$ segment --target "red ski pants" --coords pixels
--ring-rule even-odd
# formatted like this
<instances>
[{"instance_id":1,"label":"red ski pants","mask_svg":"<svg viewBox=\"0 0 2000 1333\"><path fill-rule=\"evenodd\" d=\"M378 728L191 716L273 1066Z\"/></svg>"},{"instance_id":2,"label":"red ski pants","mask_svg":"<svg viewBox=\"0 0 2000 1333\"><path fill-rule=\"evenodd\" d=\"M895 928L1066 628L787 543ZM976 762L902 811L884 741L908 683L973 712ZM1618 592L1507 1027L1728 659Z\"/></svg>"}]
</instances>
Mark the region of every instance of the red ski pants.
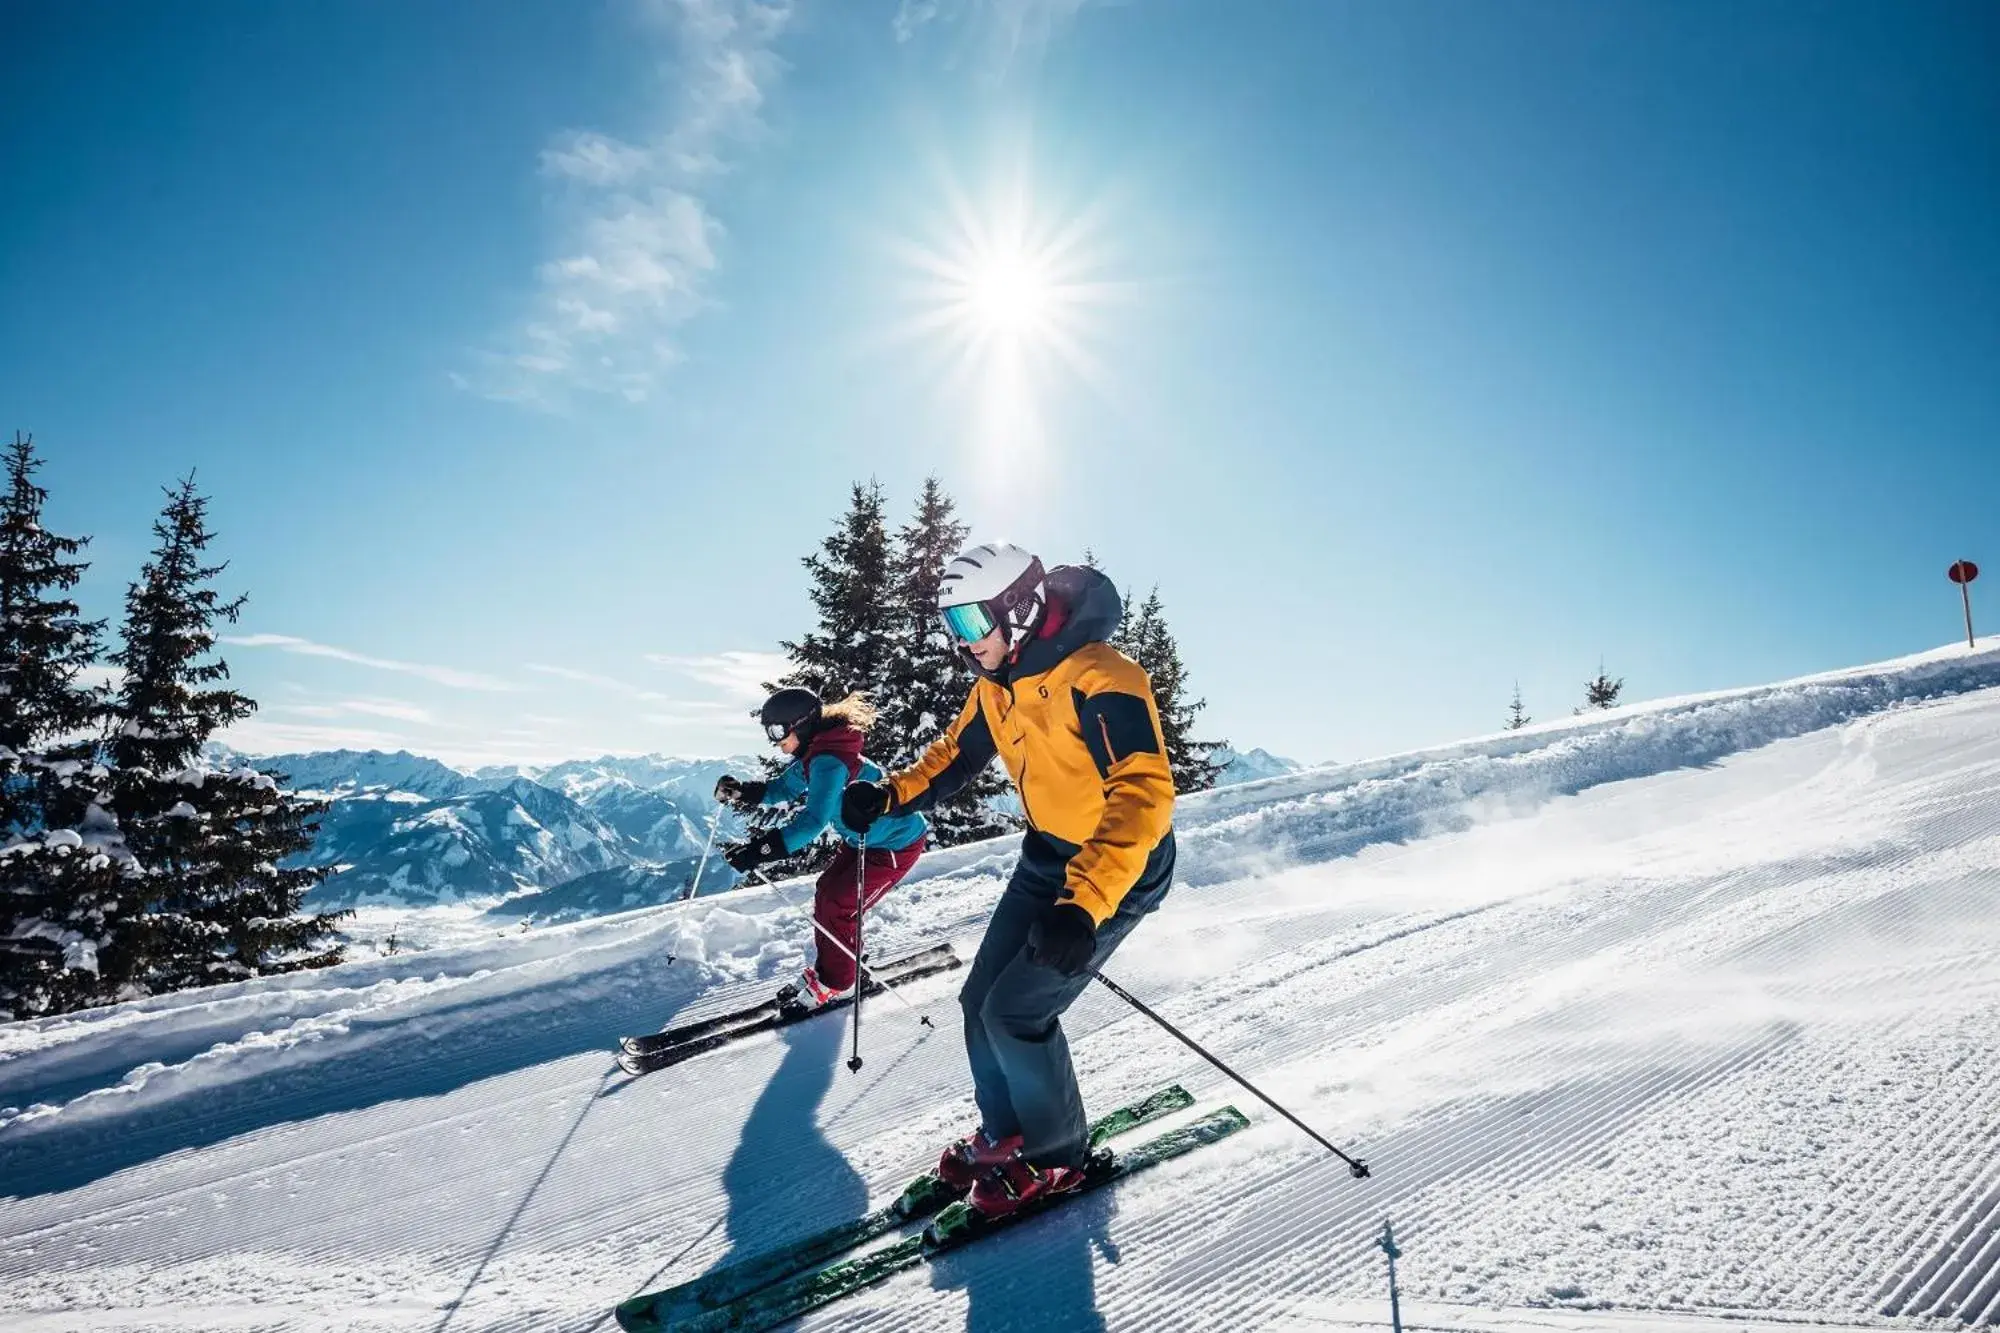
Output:
<instances>
[{"instance_id":1,"label":"red ski pants","mask_svg":"<svg viewBox=\"0 0 2000 1333\"><path fill-rule=\"evenodd\" d=\"M822 984L841 991L855 984L854 954L861 910L874 905L913 868L927 841L921 836L908 847L895 850L876 848L862 852L843 844L832 862L816 881L815 918L820 929L815 931L817 953L816 972ZM857 884L857 860L866 857ZM839 948L828 940L827 935L839 942Z\"/></svg>"}]
</instances>

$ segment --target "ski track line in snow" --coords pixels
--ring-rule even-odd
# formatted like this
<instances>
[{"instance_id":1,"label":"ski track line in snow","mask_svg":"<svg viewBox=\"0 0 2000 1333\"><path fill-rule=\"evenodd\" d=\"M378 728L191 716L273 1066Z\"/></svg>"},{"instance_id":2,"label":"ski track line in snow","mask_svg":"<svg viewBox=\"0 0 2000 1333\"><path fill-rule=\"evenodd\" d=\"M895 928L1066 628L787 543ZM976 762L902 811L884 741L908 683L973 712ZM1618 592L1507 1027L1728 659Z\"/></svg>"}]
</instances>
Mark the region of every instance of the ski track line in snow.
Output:
<instances>
[{"instance_id":1,"label":"ski track line in snow","mask_svg":"<svg viewBox=\"0 0 2000 1333\"><path fill-rule=\"evenodd\" d=\"M1880 1145L1870 1144L1865 1149L1857 1151L1853 1159L1857 1166L1851 1177L1857 1180L1867 1180L1879 1178L1885 1168L1881 1158ZM1874 1256L1873 1265L1878 1268L1888 1260L1886 1255ZM1824 1301L1830 1293L1824 1286L1813 1295ZM1907 1167L1897 1165L1893 1158L1887 1165L1888 1170L1901 1170ZM1865 1296L1856 1296L1857 1308L1865 1301ZM1919 1192L1911 1202L1920 1202L1922 1196ZM1921 1165L1924 1154L1918 1154L1917 1164ZM1774 1252L1783 1252L1781 1247L1772 1247ZM1829 1178L1839 1179L1838 1172ZM1808 1082L1801 1085L1810 1087L1812 1083Z\"/></svg>"},{"instance_id":2,"label":"ski track line in snow","mask_svg":"<svg viewBox=\"0 0 2000 1333\"><path fill-rule=\"evenodd\" d=\"M1940 1308L1940 1289L1970 1268L1978 1250L1967 1253L1967 1243L2000 1205L2000 1156L1995 1156L1993 1136L1990 1132L1983 1143L1972 1136L1930 1136L1947 1153L1956 1146L1960 1160L1958 1190L1937 1195L1932 1206L1907 1224L1886 1251L1911 1256L1906 1270L1889 1276L1879 1287L1874 1300L1884 1314L1954 1314L1950 1307ZM1927 1255L1917 1248L1919 1240L1926 1235L1939 1237ZM1962 1111L1957 1124L1971 1123L1973 1115ZM1997 1322L1989 1309L1984 1321Z\"/></svg>"},{"instance_id":3,"label":"ski track line in snow","mask_svg":"<svg viewBox=\"0 0 2000 1333\"><path fill-rule=\"evenodd\" d=\"M1412 1217L1406 1209L1398 1213L1398 1220L1406 1236L1421 1236L1425 1219L1421 1217ZM1462 1162L1448 1159L1439 1169L1441 1175L1447 1178L1468 1179L1464 1171ZM1443 1211L1448 1215L1477 1206L1477 1200L1468 1199L1456 1202ZM1313 1220L1306 1220L1307 1215L1300 1213L1298 1225L1303 1232L1310 1233L1316 1228L1317 1222ZM1411 1145L1413 1149L1422 1155L1435 1159L1436 1149L1427 1144ZM1389 1206L1393 1200L1377 1201L1385 1212L1394 1211ZM1379 1162L1386 1160L1379 1149L1375 1158ZM1400 1184L1405 1178L1399 1173L1396 1178ZM1538 1117L1538 1124L1546 1124L1545 1118ZM1724 1057L1735 1061L1740 1057Z\"/></svg>"},{"instance_id":4,"label":"ski track line in snow","mask_svg":"<svg viewBox=\"0 0 2000 1333\"><path fill-rule=\"evenodd\" d=\"M1856 1175L1856 1179L1871 1179L1877 1175L1880 1175L1880 1167L1876 1167L1872 1161L1863 1164L1871 1168L1866 1171L1861 1171ZM1882 895L1882 901L1885 901L1893 895ZM1888 1253L1894 1253L1894 1251L1888 1251Z\"/></svg>"},{"instance_id":5,"label":"ski track line in snow","mask_svg":"<svg viewBox=\"0 0 2000 1333\"><path fill-rule=\"evenodd\" d=\"M1990 1169L1976 1187L1978 1194L1937 1249L1908 1279L1898 1284L1883 1302L1883 1313L1957 1317L1966 1322L1993 1322L1990 1309L1996 1272L1993 1253L1996 1217L2000 1212L2000 1185ZM1973 1289L1983 1278L1986 1285L1975 1293Z\"/></svg>"}]
</instances>

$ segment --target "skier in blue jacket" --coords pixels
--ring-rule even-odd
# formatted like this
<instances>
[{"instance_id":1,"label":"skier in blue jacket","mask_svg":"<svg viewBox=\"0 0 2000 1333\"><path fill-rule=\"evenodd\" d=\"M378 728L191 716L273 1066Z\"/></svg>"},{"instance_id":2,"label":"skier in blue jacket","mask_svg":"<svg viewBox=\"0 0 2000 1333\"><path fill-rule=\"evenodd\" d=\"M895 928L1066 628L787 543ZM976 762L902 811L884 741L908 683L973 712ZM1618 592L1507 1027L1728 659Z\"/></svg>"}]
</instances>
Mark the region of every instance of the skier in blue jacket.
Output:
<instances>
[{"instance_id":1,"label":"skier in blue jacket","mask_svg":"<svg viewBox=\"0 0 2000 1333\"><path fill-rule=\"evenodd\" d=\"M840 818L843 792L852 780L881 781L885 771L862 755L866 732L877 710L859 693L825 706L813 691L790 687L771 695L759 713L768 738L793 760L769 782L723 776L716 785L715 798L744 812L803 801L803 808L787 822L724 849L724 860L739 873L800 853L830 827L843 844L816 884L815 909L817 960L779 994L786 1003L815 1009L854 987L860 917L913 869L926 844L929 824L921 813L912 812L874 821L864 834L851 828Z\"/></svg>"}]
</instances>

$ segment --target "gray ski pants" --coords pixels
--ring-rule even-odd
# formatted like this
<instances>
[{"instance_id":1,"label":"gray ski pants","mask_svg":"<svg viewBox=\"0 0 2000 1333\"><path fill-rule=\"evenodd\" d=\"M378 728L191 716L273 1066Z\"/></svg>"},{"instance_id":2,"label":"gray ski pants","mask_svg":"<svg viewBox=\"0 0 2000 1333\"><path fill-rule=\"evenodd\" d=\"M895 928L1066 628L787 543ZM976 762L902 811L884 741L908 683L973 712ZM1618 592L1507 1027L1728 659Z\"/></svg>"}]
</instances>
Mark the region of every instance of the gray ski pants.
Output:
<instances>
[{"instance_id":1,"label":"gray ski pants","mask_svg":"<svg viewBox=\"0 0 2000 1333\"><path fill-rule=\"evenodd\" d=\"M960 995L968 1056L983 1129L995 1140L1021 1133L1025 1158L1038 1166L1081 1165L1087 1153L1087 1121L1060 1018L1132 929L1161 903L1171 886L1175 859L1174 835L1170 830L1113 916L1097 929L1095 951L1086 972L1071 978L1031 962L1025 949L1031 924L1055 901L1063 885L1067 856L1033 831L1027 835L1015 870L991 918Z\"/></svg>"}]
</instances>

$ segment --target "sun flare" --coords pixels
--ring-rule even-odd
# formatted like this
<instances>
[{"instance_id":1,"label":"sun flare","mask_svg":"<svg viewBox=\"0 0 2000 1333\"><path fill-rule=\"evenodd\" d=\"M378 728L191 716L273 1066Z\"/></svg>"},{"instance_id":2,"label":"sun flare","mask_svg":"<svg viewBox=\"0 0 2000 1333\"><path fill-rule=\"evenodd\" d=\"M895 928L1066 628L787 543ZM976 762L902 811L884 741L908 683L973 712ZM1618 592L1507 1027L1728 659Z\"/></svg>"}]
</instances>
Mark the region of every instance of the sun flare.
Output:
<instances>
[{"instance_id":1,"label":"sun flare","mask_svg":"<svg viewBox=\"0 0 2000 1333\"><path fill-rule=\"evenodd\" d=\"M1030 257L1019 255L995 255L978 262L969 269L963 298L967 315L984 333L1018 338L1034 335L1051 316L1055 293L1046 271Z\"/></svg>"},{"instance_id":2,"label":"sun flare","mask_svg":"<svg viewBox=\"0 0 2000 1333\"><path fill-rule=\"evenodd\" d=\"M940 392L969 426L981 458L1008 460L1011 476L1048 447L1048 408L1076 384L1107 400L1118 396L1096 352L1110 329L1112 308L1131 298L1134 284L1111 276L1119 266L1114 228L1102 203L1065 207L1039 206L1024 166L975 197L946 179L940 196L945 211L918 237L895 238L889 246L904 268L910 312L890 333L893 340L917 345L939 373Z\"/></svg>"}]
</instances>

